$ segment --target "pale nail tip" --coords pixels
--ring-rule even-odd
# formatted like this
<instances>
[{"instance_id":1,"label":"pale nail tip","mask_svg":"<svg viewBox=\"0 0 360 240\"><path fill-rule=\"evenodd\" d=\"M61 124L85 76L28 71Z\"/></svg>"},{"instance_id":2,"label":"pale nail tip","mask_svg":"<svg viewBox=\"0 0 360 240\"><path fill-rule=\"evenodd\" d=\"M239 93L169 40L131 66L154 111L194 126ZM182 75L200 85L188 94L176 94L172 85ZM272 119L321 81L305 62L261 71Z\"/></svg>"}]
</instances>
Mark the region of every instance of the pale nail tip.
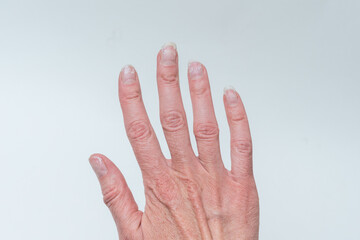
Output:
<instances>
[{"instance_id":1,"label":"pale nail tip","mask_svg":"<svg viewBox=\"0 0 360 240\"><path fill-rule=\"evenodd\" d=\"M89 162L90 160L94 160L101 161L102 159L102 158L98 156L93 154L93 156L92 154L89 158Z\"/></svg>"},{"instance_id":2,"label":"pale nail tip","mask_svg":"<svg viewBox=\"0 0 360 240\"><path fill-rule=\"evenodd\" d=\"M177 45L173 42L168 42L164 44L163 43L162 49L164 49L169 46L173 47L176 51L177 49Z\"/></svg>"},{"instance_id":3,"label":"pale nail tip","mask_svg":"<svg viewBox=\"0 0 360 240\"><path fill-rule=\"evenodd\" d=\"M121 70L121 71L128 70L129 71L130 70L134 70L135 69L133 65L129 64L127 64L123 66Z\"/></svg>"},{"instance_id":4,"label":"pale nail tip","mask_svg":"<svg viewBox=\"0 0 360 240\"><path fill-rule=\"evenodd\" d=\"M192 59L191 58L188 62L188 66L193 65L191 64L196 63L200 64L200 62L196 60Z\"/></svg>"},{"instance_id":5,"label":"pale nail tip","mask_svg":"<svg viewBox=\"0 0 360 240\"><path fill-rule=\"evenodd\" d=\"M224 94L229 90L235 91L236 92L235 88L233 86L229 85L229 86L224 87L224 91L223 92Z\"/></svg>"}]
</instances>

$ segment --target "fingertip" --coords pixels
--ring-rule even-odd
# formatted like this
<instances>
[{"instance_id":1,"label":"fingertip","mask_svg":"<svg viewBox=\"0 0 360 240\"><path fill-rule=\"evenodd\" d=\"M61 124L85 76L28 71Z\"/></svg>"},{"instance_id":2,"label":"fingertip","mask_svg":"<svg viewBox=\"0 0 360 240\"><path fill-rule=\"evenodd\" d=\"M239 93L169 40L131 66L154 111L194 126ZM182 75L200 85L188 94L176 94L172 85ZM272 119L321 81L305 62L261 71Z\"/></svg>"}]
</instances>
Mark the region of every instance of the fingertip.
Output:
<instances>
[{"instance_id":1,"label":"fingertip","mask_svg":"<svg viewBox=\"0 0 360 240\"><path fill-rule=\"evenodd\" d=\"M99 153L94 153L90 155L89 160L95 157L97 157L104 158L105 156L103 154Z\"/></svg>"},{"instance_id":2,"label":"fingertip","mask_svg":"<svg viewBox=\"0 0 360 240\"><path fill-rule=\"evenodd\" d=\"M137 72L134 66L130 64L126 64L128 65L123 66L120 72L119 77L119 85L130 85L136 82L137 78Z\"/></svg>"},{"instance_id":3,"label":"fingertip","mask_svg":"<svg viewBox=\"0 0 360 240\"><path fill-rule=\"evenodd\" d=\"M93 153L89 158L89 160L90 164L99 180L102 189L109 185L111 185L115 182L120 185L121 185L125 182L124 177L121 172L118 168L109 158L102 154L98 153Z\"/></svg>"},{"instance_id":4,"label":"fingertip","mask_svg":"<svg viewBox=\"0 0 360 240\"><path fill-rule=\"evenodd\" d=\"M175 42L170 42L172 41L168 42L162 45L162 49L164 49L168 47L172 47L173 49L177 50L177 46Z\"/></svg>"},{"instance_id":5,"label":"fingertip","mask_svg":"<svg viewBox=\"0 0 360 240\"><path fill-rule=\"evenodd\" d=\"M160 66L165 67L172 67L177 66L178 56L177 48L176 44L172 42L170 42L163 44L163 45L159 51L157 56L157 60Z\"/></svg>"},{"instance_id":6,"label":"fingertip","mask_svg":"<svg viewBox=\"0 0 360 240\"><path fill-rule=\"evenodd\" d=\"M205 76L206 78L206 69L204 65L201 62L192 60L188 62L188 77L190 81L192 80L203 79Z\"/></svg>"},{"instance_id":7,"label":"fingertip","mask_svg":"<svg viewBox=\"0 0 360 240\"><path fill-rule=\"evenodd\" d=\"M235 91L236 92L235 88L231 85L227 85L229 86L224 87L223 94L225 95L227 91L232 90L230 91Z\"/></svg>"},{"instance_id":8,"label":"fingertip","mask_svg":"<svg viewBox=\"0 0 360 240\"><path fill-rule=\"evenodd\" d=\"M98 178L100 178L107 174L108 173L108 169L106 165L105 160L106 157L104 155L97 153L93 153L89 158L89 162L94 171Z\"/></svg>"},{"instance_id":9,"label":"fingertip","mask_svg":"<svg viewBox=\"0 0 360 240\"><path fill-rule=\"evenodd\" d=\"M227 106L235 106L239 103L240 99L240 97L238 93L233 86L228 86L224 88L223 97L224 95L224 101Z\"/></svg>"},{"instance_id":10,"label":"fingertip","mask_svg":"<svg viewBox=\"0 0 360 240\"><path fill-rule=\"evenodd\" d=\"M196 60L192 59L191 58L188 62L188 71L189 69L192 65L202 65L202 63Z\"/></svg>"}]
</instances>

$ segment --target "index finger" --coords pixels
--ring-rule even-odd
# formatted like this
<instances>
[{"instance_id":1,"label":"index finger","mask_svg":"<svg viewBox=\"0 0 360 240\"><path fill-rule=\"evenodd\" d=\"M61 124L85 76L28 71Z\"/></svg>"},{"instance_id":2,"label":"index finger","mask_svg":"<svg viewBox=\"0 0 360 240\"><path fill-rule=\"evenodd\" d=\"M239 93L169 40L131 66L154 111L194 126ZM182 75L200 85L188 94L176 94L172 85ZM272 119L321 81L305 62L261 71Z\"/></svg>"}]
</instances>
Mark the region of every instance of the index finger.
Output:
<instances>
[{"instance_id":1,"label":"index finger","mask_svg":"<svg viewBox=\"0 0 360 240\"><path fill-rule=\"evenodd\" d=\"M165 158L161 150L158 140L150 122L143 103L138 76L133 66L127 65L122 70L119 77L119 97L123 114L124 121L127 134L140 167L142 171L143 175L161 173L165 166Z\"/></svg>"}]
</instances>

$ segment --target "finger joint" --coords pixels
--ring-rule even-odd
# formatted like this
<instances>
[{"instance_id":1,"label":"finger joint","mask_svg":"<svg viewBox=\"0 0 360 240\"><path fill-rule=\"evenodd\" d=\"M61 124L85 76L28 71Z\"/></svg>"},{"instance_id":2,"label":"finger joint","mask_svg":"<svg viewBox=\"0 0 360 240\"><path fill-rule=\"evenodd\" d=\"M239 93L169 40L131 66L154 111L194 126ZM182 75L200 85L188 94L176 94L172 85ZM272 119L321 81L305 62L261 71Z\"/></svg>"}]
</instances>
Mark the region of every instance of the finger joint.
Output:
<instances>
[{"instance_id":1,"label":"finger joint","mask_svg":"<svg viewBox=\"0 0 360 240\"><path fill-rule=\"evenodd\" d=\"M232 142L233 148L236 153L247 158L251 158L252 156L252 141L250 140L244 139L240 139L242 140L236 140Z\"/></svg>"},{"instance_id":2,"label":"finger joint","mask_svg":"<svg viewBox=\"0 0 360 240\"><path fill-rule=\"evenodd\" d=\"M176 111L170 111L160 116L163 128L165 131L174 132L185 127L186 125L185 117L183 116L185 115L180 112Z\"/></svg>"},{"instance_id":3,"label":"finger joint","mask_svg":"<svg viewBox=\"0 0 360 240\"><path fill-rule=\"evenodd\" d=\"M203 123L195 125L194 130L194 134L197 139L202 140L208 140L217 139L219 136L219 129L217 124L215 123Z\"/></svg>"},{"instance_id":4,"label":"finger joint","mask_svg":"<svg viewBox=\"0 0 360 240\"><path fill-rule=\"evenodd\" d=\"M121 100L128 102L137 101L141 100L142 96L141 98L141 90L139 89L135 89L131 91L125 91L123 94L123 96L121 96Z\"/></svg>"},{"instance_id":5,"label":"finger joint","mask_svg":"<svg viewBox=\"0 0 360 240\"><path fill-rule=\"evenodd\" d=\"M173 84L178 82L178 72L174 70L168 71L160 71L159 76L161 83L168 84Z\"/></svg>"},{"instance_id":6,"label":"finger joint","mask_svg":"<svg viewBox=\"0 0 360 240\"><path fill-rule=\"evenodd\" d=\"M117 201L119 201L119 199L121 196L121 190L116 186L112 186L103 190L103 200L106 205L108 208L112 208Z\"/></svg>"},{"instance_id":7,"label":"finger joint","mask_svg":"<svg viewBox=\"0 0 360 240\"><path fill-rule=\"evenodd\" d=\"M151 129L148 123L143 120L138 120L129 124L128 131L127 131L129 139L131 140L138 141L142 141L150 138L152 133Z\"/></svg>"}]
</instances>

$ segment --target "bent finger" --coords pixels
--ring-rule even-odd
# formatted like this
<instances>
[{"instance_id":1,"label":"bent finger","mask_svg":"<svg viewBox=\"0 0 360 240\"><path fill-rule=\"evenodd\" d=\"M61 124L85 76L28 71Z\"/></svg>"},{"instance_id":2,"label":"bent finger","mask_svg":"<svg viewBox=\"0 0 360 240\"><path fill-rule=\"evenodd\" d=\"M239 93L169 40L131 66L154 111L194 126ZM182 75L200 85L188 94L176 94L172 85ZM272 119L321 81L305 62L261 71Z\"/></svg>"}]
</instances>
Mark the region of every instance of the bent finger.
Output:
<instances>
[{"instance_id":1,"label":"bent finger","mask_svg":"<svg viewBox=\"0 0 360 240\"><path fill-rule=\"evenodd\" d=\"M98 178L101 188L104 202L110 210L116 223L117 228L120 236L127 239L130 236L140 235L139 227L141 220L142 212L138 210L138 207L128 186L121 172L108 158L101 154L94 154L90 156L89 161Z\"/></svg>"}]
</instances>

